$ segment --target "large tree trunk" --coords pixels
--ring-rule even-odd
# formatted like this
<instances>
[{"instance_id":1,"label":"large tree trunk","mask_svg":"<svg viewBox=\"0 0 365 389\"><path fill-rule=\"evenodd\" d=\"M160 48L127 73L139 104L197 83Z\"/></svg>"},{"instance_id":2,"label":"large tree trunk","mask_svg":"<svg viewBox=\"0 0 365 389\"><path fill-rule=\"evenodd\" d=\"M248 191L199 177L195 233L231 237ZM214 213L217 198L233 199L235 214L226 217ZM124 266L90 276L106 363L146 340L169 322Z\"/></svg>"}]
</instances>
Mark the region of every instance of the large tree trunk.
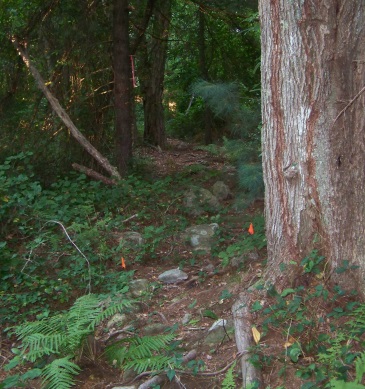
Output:
<instances>
[{"instance_id":1,"label":"large tree trunk","mask_svg":"<svg viewBox=\"0 0 365 389\"><path fill-rule=\"evenodd\" d=\"M164 79L168 40L169 28L171 16L171 0L159 0L153 10L153 22L152 35L147 44L146 38L143 53L142 74L140 78L143 98L144 114L144 141L156 146L164 147L166 142L163 101Z\"/></svg>"},{"instance_id":2,"label":"large tree trunk","mask_svg":"<svg viewBox=\"0 0 365 389\"><path fill-rule=\"evenodd\" d=\"M357 286L364 293L365 259L365 197L364 193L365 173L365 91L365 0L295 0L261 0L260 5L262 32L262 48L263 166L266 191L265 200L269 265L268 280L280 286L290 277L294 280L300 260L315 248L325 256L333 270L344 262L360 266L359 270L343 273L342 281L351 287ZM348 283L350 276L358 283Z\"/></svg>"},{"instance_id":3,"label":"large tree trunk","mask_svg":"<svg viewBox=\"0 0 365 389\"><path fill-rule=\"evenodd\" d=\"M113 33L114 55L113 61L114 73L114 96L116 143L116 153L118 164L118 169L121 175L126 175L128 164L132 157L132 111L131 106L132 102L131 95L131 67L129 47L129 17L128 0L114 0L113 17L113 24L114 28Z\"/></svg>"}]
</instances>

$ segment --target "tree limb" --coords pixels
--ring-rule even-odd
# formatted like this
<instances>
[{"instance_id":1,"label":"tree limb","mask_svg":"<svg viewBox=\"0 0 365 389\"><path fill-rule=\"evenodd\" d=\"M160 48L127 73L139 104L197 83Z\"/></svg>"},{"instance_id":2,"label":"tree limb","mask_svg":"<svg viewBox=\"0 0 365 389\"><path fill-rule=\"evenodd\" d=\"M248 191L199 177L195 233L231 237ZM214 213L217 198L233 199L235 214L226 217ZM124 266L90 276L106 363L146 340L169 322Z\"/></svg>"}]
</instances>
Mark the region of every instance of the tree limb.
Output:
<instances>
[{"instance_id":1,"label":"tree limb","mask_svg":"<svg viewBox=\"0 0 365 389\"><path fill-rule=\"evenodd\" d=\"M85 137L77 128L67 113L62 107L57 99L53 95L47 87L42 77L30 60L29 56L24 48L19 44L18 40L14 35L10 39L21 57L33 76L39 89L43 92L53 109L69 130L71 134L76 140L113 178L114 176L117 180L121 178L116 168L112 166L106 158L98 152L98 151Z\"/></svg>"},{"instance_id":2,"label":"tree limb","mask_svg":"<svg viewBox=\"0 0 365 389\"><path fill-rule=\"evenodd\" d=\"M98 173L92 169L78 164L77 163L73 163L72 166L75 170L79 171L92 178L96 180L102 181L104 183L108 185L115 185L117 182L115 180L107 178L101 174Z\"/></svg>"}]
</instances>

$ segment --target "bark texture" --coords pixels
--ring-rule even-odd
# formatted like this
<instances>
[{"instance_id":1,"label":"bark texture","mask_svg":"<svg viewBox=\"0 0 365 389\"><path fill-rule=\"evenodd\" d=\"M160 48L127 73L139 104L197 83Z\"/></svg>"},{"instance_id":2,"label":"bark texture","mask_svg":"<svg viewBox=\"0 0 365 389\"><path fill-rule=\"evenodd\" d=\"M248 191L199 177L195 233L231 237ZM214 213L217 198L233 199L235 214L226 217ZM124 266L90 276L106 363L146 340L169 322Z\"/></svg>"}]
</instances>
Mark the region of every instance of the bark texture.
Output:
<instances>
[{"instance_id":1,"label":"bark texture","mask_svg":"<svg viewBox=\"0 0 365 389\"><path fill-rule=\"evenodd\" d=\"M260 371L251 364L249 360L250 356L250 349L252 350L255 345L252 334L253 321L249 310L250 302L247 293L241 293L238 299L234 304L232 308L232 312L235 330L235 338L238 352L242 355L240 364L242 374L243 388L247 387L251 384L256 384L258 388L262 388L262 377Z\"/></svg>"},{"instance_id":2,"label":"bark texture","mask_svg":"<svg viewBox=\"0 0 365 389\"><path fill-rule=\"evenodd\" d=\"M116 150L116 155L118 163L118 169L121 175L127 174L128 164L132 157L132 95L131 90L132 86L131 79L131 63L129 47L129 17L128 0L114 0L113 15L113 43L114 47L113 51L114 79L114 95Z\"/></svg>"},{"instance_id":3,"label":"bark texture","mask_svg":"<svg viewBox=\"0 0 365 389\"><path fill-rule=\"evenodd\" d=\"M299 261L314 249L318 249L326 258L333 269L341 265L344 260L361 267L358 271L345 273L343 280L348 282L350 274L355 280L360 290L364 291L365 261L365 198L364 193L365 171L365 93L361 92L365 84L365 2L361 0L261 0L260 7L262 34L262 50L263 164L266 193L265 197L269 266L268 279L275 284L292 275L289 264ZM281 264L288 265L283 273Z\"/></svg>"},{"instance_id":4,"label":"bark texture","mask_svg":"<svg viewBox=\"0 0 365 389\"><path fill-rule=\"evenodd\" d=\"M164 148L166 140L164 119L163 96L165 67L167 51L170 21L171 17L171 8L172 4L171 0L157 0L153 12L153 18L152 35L148 42L145 35L141 54L143 57L140 70L140 75L141 89L143 97L144 117L144 141L153 145Z\"/></svg>"}]
</instances>

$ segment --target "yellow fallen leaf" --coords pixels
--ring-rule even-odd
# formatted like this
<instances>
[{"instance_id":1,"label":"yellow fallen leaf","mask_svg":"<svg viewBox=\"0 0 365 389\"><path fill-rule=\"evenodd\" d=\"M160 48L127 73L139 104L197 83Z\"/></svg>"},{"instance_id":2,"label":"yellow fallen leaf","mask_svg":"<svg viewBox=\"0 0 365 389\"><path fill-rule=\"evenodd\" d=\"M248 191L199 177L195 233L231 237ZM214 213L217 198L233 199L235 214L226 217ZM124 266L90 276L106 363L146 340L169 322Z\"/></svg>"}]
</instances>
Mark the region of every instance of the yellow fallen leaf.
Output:
<instances>
[{"instance_id":1,"label":"yellow fallen leaf","mask_svg":"<svg viewBox=\"0 0 365 389\"><path fill-rule=\"evenodd\" d=\"M261 336L260 332L257 330L255 326L252 327L252 332L255 343L258 344L260 340Z\"/></svg>"},{"instance_id":2,"label":"yellow fallen leaf","mask_svg":"<svg viewBox=\"0 0 365 389\"><path fill-rule=\"evenodd\" d=\"M295 343L295 339L294 338L290 336L286 342L284 344L284 348L287 348L291 346Z\"/></svg>"}]
</instances>

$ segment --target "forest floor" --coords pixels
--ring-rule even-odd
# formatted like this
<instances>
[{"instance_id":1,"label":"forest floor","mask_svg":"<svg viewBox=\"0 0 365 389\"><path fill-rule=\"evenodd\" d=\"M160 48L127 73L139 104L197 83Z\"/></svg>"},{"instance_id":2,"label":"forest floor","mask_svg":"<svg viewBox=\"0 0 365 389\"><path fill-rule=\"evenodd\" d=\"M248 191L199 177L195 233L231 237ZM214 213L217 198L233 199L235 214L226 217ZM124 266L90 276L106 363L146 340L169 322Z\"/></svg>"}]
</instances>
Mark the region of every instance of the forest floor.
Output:
<instances>
[{"instance_id":1,"label":"forest floor","mask_svg":"<svg viewBox=\"0 0 365 389\"><path fill-rule=\"evenodd\" d=\"M134 279L146 279L158 287L142 301L142 312L138 314L140 330L153 323L160 323L170 326L180 323L175 333L186 353L194 348L197 352L197 360L204 362L205 369L196 375L178 372L175 379L171 382L166 381L160 388L184 388L188 389L211 388L220 388L229 368L238 356L234 334L227 333L220 342L213 345L203 343L208 331L215 320L204 312L213 312L218 319L232 320L232 306L239 294L260 279L266 264L266 249L255 250L256 256L240 267L221 266L221 259L210 254L194 256L186 244L179 245L167 240L158 249L156 257L144 263L133 263L132 267L135 273ZM188 165L202 165L209 169L220 172L220 176L212 177L212 181L206 181L204 185L209 188L217 177L224 177L224 181L231 189L233 196L223 202L226 211L219 226L230 231L230 244L234 244L243 234L248 234L243 224L256 215L263 213L263 201L258 201L245 210L238 210L233 205L239 190L235 169L228 164L222 156L215 156L203 149L180 141L169 140L169 146L166 151L150 148L144 148L139 151L141 157L148 158L151 164L150 171L155 177L172 176L177 172L185 170ZM315 355L302 349L300 360L288 357L288 349L294 344L308 343L316 337L318 331L329 332L330 321L325 318L322 327L310 325L308 331L303 332L300 339L289 335L289 329L300 321L287 314L282 317L283 327L270 326L270 331L262 331L264 318L259 309L252 315L253 323L262 336L255 354L259 356L257 363L262 370L265 388L299 389L304 381L297 377L298 368L313 365ZM94 352L95 358L84 358L80 364L82 371L77 378L77 389L110 389L129 385L137 387L149 377L143 376L137 381L126 380L118 369L113 368L105 362L101 353ZM158 275L177 266L184 264L183 270L190 276L187 281L174 285L163 285L158 283ZM313 309L310 315L316 318L326 316L334 306L334 301L327 304L315 298L310 301ZM7 339L2 340L2 358L7 359L12 346ZM307 283L307 289L315 290L321 282L317 276ZM217 271L203 277L201 270L208 265L213 266ZM238 370L239 361L235 370L237 388L242 386L241 374ZM191 314L191 321L186 325L180 325L186 313ZM345 296L340 302L338 298L336 303L345 307L350 299ZM29 388L39 389L39 385L34 382ZM172 261L160 260L170 255ZM291 307L294 297L285 304ZM300 308L296 307L294 313L298 314ZM196 223L192 217L191 224Z\"/></svg>"}]
</instances>

